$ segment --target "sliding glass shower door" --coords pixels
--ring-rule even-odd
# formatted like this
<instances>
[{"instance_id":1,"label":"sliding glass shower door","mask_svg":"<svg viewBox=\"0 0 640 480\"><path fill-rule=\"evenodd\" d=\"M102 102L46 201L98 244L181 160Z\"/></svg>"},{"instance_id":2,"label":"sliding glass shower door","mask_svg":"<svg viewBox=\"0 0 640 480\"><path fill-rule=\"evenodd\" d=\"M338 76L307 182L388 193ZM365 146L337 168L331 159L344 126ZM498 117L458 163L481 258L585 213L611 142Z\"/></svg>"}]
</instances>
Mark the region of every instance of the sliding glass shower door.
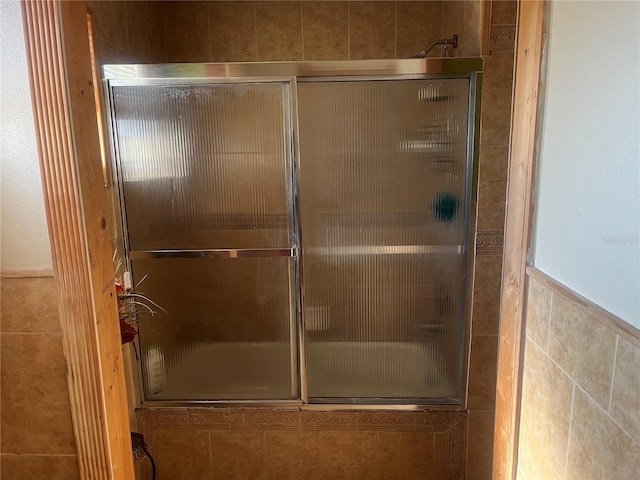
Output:
<instances>
[{"instance_id":1,"label":"sliding glass shower door","mask_svg":"<svg viewBox=\"0 0 640 480\"><path fill-rule=\"evenodd\" d=\"M468 278L473 198L472 180L477 74L460 69L482 63L458 59L392 61L131 66L107 66L111 122L126 258L136 288L167 311L139 317L139 358L145 402L183 402L274 401L298 405L307 403L364 404L458 404L463 397L463 354L470 283Z\"/></svg>"},{"instance_id":2,"label":"sliding glass shower door","mask_svg":"<svg viewBox=\"0 0 640 480\"><path fill-rule=\"evenodd\" d=\"M299 397L296 335L297 287L296 229L291 202L291 152L290 83L257 83L115 86L111 89L112 118L118 162L127 252L135 282L143 281L138 289L160 304L167 312L143 318L140 325L141 360L146 400L213 400L290 399Z\"/></svg>"},{"instance_id":3,"label":"sliding glass shower door","mask_svg":"<svg viewBox=\"0 0 640 480\"><path fill-rule=\"evenodd\" d=\"M298 84L300 163L300 205L303 245L304 307L308 393L311 402L343 402L358 398L366 402L389 399L452 398L459 397L463 337L469 189L469 79L342 81L315 79Z\"/></svg>"}]
</instances>

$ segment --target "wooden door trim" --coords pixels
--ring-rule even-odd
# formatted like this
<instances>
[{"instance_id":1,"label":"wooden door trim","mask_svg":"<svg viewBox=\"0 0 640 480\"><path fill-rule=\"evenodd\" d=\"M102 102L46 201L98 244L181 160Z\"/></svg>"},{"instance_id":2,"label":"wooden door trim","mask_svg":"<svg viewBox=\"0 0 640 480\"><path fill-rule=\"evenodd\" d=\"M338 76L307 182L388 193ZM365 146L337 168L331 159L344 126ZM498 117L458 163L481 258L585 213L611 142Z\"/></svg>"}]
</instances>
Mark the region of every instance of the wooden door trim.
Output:
<instances>
[{"instance_id":1,"label":"wooden door trim","mask_svg":"<svg viewBox=\"0 0 640 480\"><path fill-rule=\"evenodd\" d=\"M107 202L103 183L95 101L92 84L85 1L23 0L22 4L25 38L37 142L54 271L59 299L59 313L67 372L72 417L81 479L134 480L127 401L115 290L110 226L107 220Z\"/></svg>"},{"instance_id":2,"label":"wooden door trim","mask_svg":"<svg viewBox=\"0 0 640 480\"><path fill-rule=\"evenodd\" d=\"M507 192L507 202L501 296L494 446L493 480L512 480L516 475L521 391L527 260L532 234L535 165L537 153L537 141L541 116L539 112L540 101L544 91L542 87L544 65L543 60L546 34L548 6L546 0L527 0L520 2L517 32L511 136Z\"/></svg>"}]
</instances>

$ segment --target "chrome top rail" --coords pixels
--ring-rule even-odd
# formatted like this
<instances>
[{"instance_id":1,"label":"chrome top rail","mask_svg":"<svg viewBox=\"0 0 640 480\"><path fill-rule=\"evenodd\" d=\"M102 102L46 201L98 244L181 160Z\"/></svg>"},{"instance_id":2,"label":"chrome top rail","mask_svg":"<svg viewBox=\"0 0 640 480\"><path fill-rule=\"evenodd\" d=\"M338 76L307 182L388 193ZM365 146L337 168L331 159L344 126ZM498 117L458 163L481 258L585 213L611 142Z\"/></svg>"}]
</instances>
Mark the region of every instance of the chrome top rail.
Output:
<instances>
[{"instance_id":1,"label":"chrome top rail","mask_svg":"<svg viewBox=\"0 0 640 480\"><path fill-rule=\"evenodd\" d=\"M162 258L236 258L267 257L295 257L297 253L297 248L285 248L281 249L273 248L266 249L215 249L193 250L165 250L143 251L129 251L129 257L133 260L153 259Z\"/></svg>"},{"instance_id":2,"label":"chrome top rail","mask_svg":"<svg viewBox=\"0 0 640 480\"><path fill-rule=\"evenodd\" d=\"M484 61L480 58L424 58L420 59L358 60L336 61L231 63L210 63L192 64L184 63L121 65L104 65L103 70L105 79L131 84L142 83L146 80L197 79L212 79L262 78L266 80L276 78L340 76L363 75L414 75L437 74L465 74L482 71Z\"/></svg>"}]
</instances>

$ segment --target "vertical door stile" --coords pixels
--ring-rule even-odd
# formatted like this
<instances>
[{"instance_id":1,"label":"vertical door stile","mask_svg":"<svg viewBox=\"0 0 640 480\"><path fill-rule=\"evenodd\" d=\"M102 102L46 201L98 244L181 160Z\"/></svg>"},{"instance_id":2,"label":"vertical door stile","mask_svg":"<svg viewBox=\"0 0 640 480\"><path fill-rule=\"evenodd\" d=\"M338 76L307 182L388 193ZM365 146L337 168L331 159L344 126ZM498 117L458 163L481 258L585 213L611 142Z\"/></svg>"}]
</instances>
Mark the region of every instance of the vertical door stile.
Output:
<instances>
[{"instance_id":1,"label":"vertical door stile","mask_svg":"<svg viewBox=\"0 0 640 480\"><path fill-rule=\"evenodd\" d=\"M296 295L297 309L296 313L297 335L296 339L299 392L301 400L304 404L308 403L305 348L306 348L304 311L305 300L304 289L304 257L303 242L300 218L300 176L301 164L299 140L298 95L298 78L294 76L291 80L291 94L290 101L291 121L292 181L292 194L291 201L295 227L296 245Z\"/></svg>"}]
</instances>

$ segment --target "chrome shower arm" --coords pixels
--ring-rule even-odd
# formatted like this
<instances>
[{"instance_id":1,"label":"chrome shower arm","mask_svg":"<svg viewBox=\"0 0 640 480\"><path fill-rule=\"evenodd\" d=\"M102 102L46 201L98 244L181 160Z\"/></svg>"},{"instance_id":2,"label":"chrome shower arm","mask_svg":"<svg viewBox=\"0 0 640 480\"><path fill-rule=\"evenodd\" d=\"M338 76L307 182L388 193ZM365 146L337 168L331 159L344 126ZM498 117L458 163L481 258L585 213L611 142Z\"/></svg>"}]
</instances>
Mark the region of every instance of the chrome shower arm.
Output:
<instances>
[{"instance_id":1,"label":"chrome shower arm","mask_svg":"<svg viewBox=\"0 0 640 480\"><path fill-rule=\"evenodd\" d=\"M422 51L417 55L416 54L415 58L425 58L432 49L438 45L445 45L445 53L449 44L454 48L457 48L458 40L458 35L454 34L452 38L448 39L439 39L434 41L430 44Z\"/></svg>"}]
</instances>

